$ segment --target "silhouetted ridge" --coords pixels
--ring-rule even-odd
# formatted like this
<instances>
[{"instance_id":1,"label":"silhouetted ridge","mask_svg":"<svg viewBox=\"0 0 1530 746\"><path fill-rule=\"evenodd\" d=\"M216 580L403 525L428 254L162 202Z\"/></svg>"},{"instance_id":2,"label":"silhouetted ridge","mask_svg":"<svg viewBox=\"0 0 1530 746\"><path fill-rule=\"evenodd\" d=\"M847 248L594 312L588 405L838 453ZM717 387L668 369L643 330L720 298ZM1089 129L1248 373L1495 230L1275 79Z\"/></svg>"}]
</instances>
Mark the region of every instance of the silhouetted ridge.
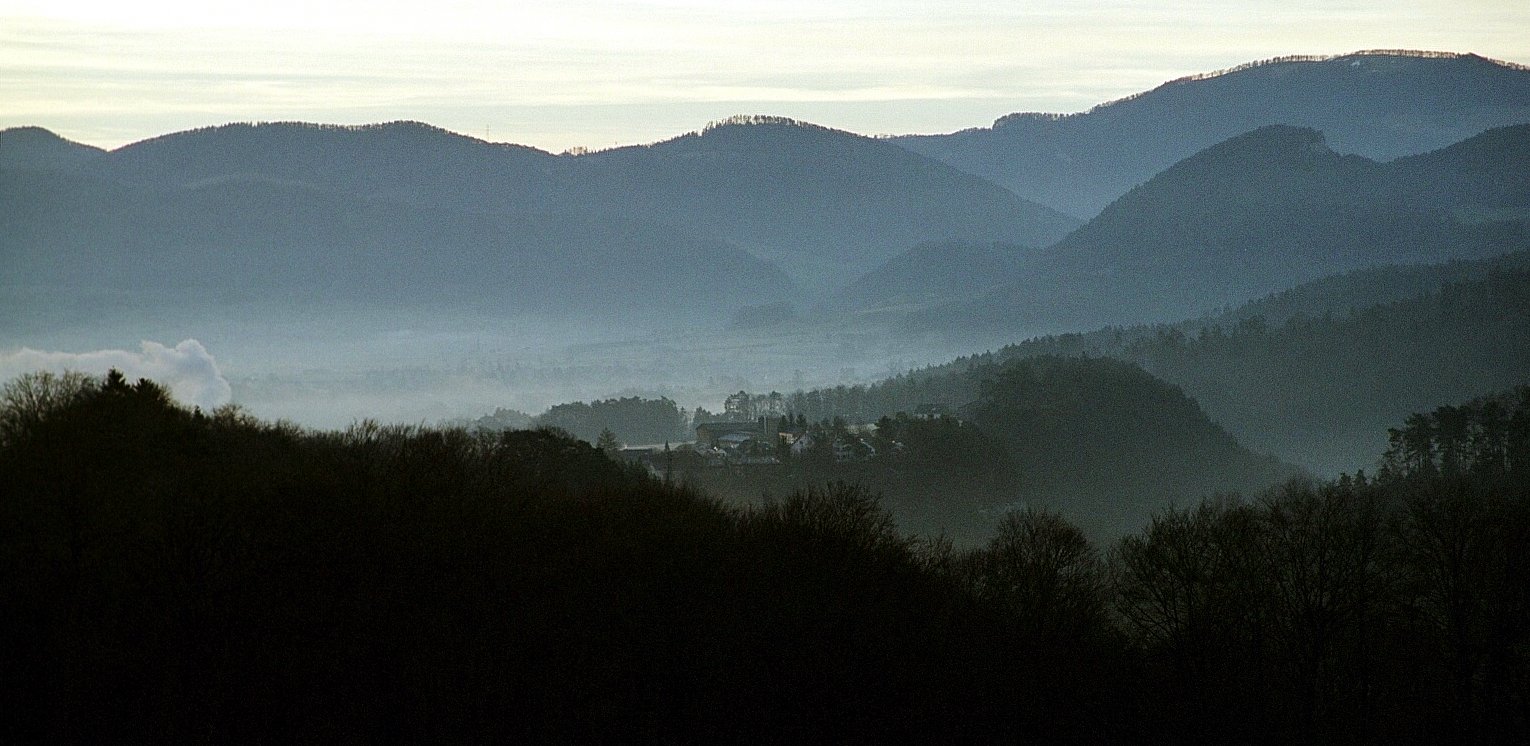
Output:
<instances>
[{"instance_id":1,"label":"silhouetted ridge","mask_svg":"<svg viewBox=\"0 0 1530 746\"><path fill-rule=\"evenodd\" d=\"M20 143L26 144L45 143L76 145L80 147L91 147L74 143L43 127L37 126L18 126L0 130L0 136L6 137L6 145Z\"/></svg>"},{"instance_id":2,"label":"silhouetted ridge","mask_svg":"<svg viewBox=\"0 0 1530 746\"><path fill-rule=\"evenodd\" d=\"M454 139L494 147L544 152L528 146L505 143L495 143L451 131L441 127L414 120L397 120L388 122L349 125L291 121L275 121L237 122L191 129L165 134L128 144L118 150L171 140L181 140L200 135L236 135L240 133L279 134L283 133L364 134L377 136Z\"/></svg>"},{"instance_id":3,"label":"silhouetted ridge","mask_svg":"<svg viewBox=\"0 0 1530 746\"><path fill-rule=\"evenodd\" d=\"M1370 57L1389 57L1423 59L1480 61L1510 70L1530 71L1530 66L1481 56L1473 53L1461 53L1421 50L1379 49L1358 51L1341 55L1288 55L1245 63L1209 72L1191 74L1170 80L1154 88L1101 103L1079 112L1018 112L1002 116L994 121L992 128L997 129L1023 121L1057 121L1091 114L1148 96L1174 86L1213 79L1251 70L1297 63L1318 63Z\"/></svg>"},{"instance_id":4,"label":"silhouetted ridge","mask_svg":"<svg viewBox=\"0 0 1530 746\"><path fill-rule=\"evenodd\" d=\"M862 135L782 116L757 114L753 115L738 114L708 122L699 130L693 130L678 135L647 143L596 148L577 147L565 151L559 155L578 159L620 151L650 149L667 145L680 141L686 141L708 136L716 136L724 132L739 128L762 128L779 127L822 132L857 137Z\"/></svg>"},{"instance_id":5,"label":"silhouetted ridge","mask_svg":"<svg viewBox=\"0 0 1530 746\"><path fill-rule=\"evenodd\" d=\"M1413 161L1452 160L1459 166L1469 168L1500 164L1509 153L1522 160L1530 150L1530 124L1520 124L1490 129L1477 136L1436 151L1404 159Z\"/></svg>"},{"instance_id":6,"label":"silhouetted ridge","mask_svg":"<svg viewBox=\"0 0 1530 746\"><path fill-rule=\"evenodd\" d=\"M783 116L767 115L740 115L731 116L721 120L710 122L702 129L703 134L710 131L727 127L752 126L783 126L825 131L838 132L844 134L852 134L845 131Z\"/></svg>"},{"instance_id":7,"label":"silhouetted ridge","mask_svg":"<svg viewBox=\"0 0 1530 746\"><path fill-rule=\"evenodd\" d=\"M1440 206L1453 210L1461 219L1476 222L1530 220L1530 125L1516 125L1489 130L1476 137L1437 151L1394 161L1388 165L1399 174L1398 185L1393 192L1421 207ZM1430 188L1408 190L1409 185L1428 184Z\"/></svg>"}]
</instances>

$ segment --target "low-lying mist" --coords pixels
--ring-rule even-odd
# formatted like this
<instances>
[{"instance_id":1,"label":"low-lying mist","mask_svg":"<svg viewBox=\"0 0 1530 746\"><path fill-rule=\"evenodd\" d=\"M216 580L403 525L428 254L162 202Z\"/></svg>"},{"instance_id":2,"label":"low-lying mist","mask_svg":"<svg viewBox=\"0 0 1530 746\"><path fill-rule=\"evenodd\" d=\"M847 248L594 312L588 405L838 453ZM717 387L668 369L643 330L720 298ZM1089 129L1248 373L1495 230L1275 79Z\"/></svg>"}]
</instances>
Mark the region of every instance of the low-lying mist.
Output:
<instances>
[{"instance_id":1,"label":"low-lying mist","mask_svg":"<svg viewBox=\"0 0 1530 746\"><path fill-rule=\"evenodd\" d=\"M782 392L871 382L971 351L928 339L917 344L879 324L852 319L788 318L767 325L743 326L733 323L733 309L720 309L715 323L695 322L613 324L609 321L525 316L502 318L443 310L390 310L334 304L279 307L270 303L244 303L216 313L113 314L99 322L33 327L20 334L28 351L6 350L5 378L30 370L70 367L98 375L114 364L130 375L171 381L172 392L185 402L208 408L232 401L258 417L318 428L339 428L363 419L414 424L476 418L503 407L536 414L557 403L624 396L667 397L688 408L720 409L724 396L739 390ZM133 363L131 358L188 339L224 387L222 397L193 392L169 371Z\"/></svg>"}]
</instances>

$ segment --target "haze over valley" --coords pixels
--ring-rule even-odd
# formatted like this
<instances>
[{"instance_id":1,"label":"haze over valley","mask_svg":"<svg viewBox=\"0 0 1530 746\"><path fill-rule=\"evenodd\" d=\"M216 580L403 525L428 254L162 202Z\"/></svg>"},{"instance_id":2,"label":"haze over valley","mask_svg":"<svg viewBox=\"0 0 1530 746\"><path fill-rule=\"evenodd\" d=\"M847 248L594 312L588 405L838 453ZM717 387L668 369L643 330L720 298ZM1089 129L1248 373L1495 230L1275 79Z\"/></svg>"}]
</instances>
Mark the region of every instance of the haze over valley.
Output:
<instances>
[{"instance_id":1,"label":"haze over valley","mask_svg":"<svg viewBox=\"0 0 1530 746\"><path fill-rule=\"evenodd\" d=\"M1389 52L1273 61L1178 81L1068 117L1022 116L942 137L876 139L776 117L738 116L650 145L560 156L523 146L491 143L413 122L343 127L303 123L234 124L165 135L106 152L29 126L0 133L6 348L79 353L196 339L215 357L236 401L260 415L331 428L367 417L418 423L476 416L502 406L534 413L559 402L641 394L717 409L727 393L861 384L1045 334L1197 318L1340 272L1498 256L1525 249L1530 149L1530 73L1515 65L1464 55ZM1088 176L1085 160L1118 170L1097 180L1087 204L1062 185L1045 194L992 170L1007 163L1041 181ZM1276 451L1324 473L1367 466L1351 457ZM1338 298L1323 310L1347 313L1378 300ZM1024 153L1043 141L1058 155L1049 166Z\"/></svg>"},{"instance_id":2,"label":"haze over valley","mask_svg":"<svg viewBox=\"0 0 1530 746\"><path fill-rule=\"evenodd\" d=\"M1073 113L1016 112L941 134L860 133L764 111L745 111L643 144L556 152L418 122L214 121L105 149L30 123L0 129L0 607L0 639L20 642L0 670L0 740L201 739L304 740L779 741L1516 742L1530 731L1530 493L1530 66L1471 52L1380 50L1278 57L1183 77Z\"/></svg>"}]
</instances>

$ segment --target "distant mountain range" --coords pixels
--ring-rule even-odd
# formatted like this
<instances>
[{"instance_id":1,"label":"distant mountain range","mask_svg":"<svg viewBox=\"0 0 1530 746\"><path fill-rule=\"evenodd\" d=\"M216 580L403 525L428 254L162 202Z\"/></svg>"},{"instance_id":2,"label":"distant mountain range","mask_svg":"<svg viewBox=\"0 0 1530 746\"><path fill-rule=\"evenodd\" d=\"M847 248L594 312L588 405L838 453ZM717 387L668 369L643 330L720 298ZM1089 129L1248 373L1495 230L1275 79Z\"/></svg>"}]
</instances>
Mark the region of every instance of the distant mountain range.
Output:
<instances>
[{"instance_id":1,"label":"distant mountain range","mask_svg":"<svg viewBox=\"0 0 1530 746\"><path fill-rule=\"evenodd\" d=\"M816 301L823 310L909 313L906 328L924 332L999 335L1185 317L1334 273L1376 265L1488 256L1524 246L1530 199L1530 129L1500 124L1530 121L1530 69L1471 55L1383 52L1328 58L1285 58L1177 81L1073 116L1012 115L988 129L884 141L777 117L738 117L652 145L566 155L479 140L411 121L352 127L305 124L234 124L166 135L110 151L70 142L35 126L0 131L0 292L52 293L63 303L79 288L133 292L160 285L232 292L607 316L727 320L739 309ZM1095 214L1086 224L1064 212Z\"/></svg>"},{"instance_id":2,"label":"distant mountain range","mask_svg":"<svg viewBox=\"0 0 1530 746\"><path fill-rule=\"evenodd\" d=\"M1 218L11 229L2 246L14 271L9 279L40 277L55 283L93 281L72 253L88 253L101 266L174 259L205 283L236 283L249 272L280 285L285 266L293 284L362 284L373 290L407 286L420 299L500 288L503 296L541 304L540 292L559 294L572 305L610 306L602 292L627 283L649 295L656 310L688 301L712 308L728 295L733 306L792 296L791 282L761 261L773 261L799 284L822 287L842 284L913 242L956 237L1047 244L1074 228L1078 221L1015 197L1000 187L882 141L782 119L740 118L658 144L575 156L557 156L526 147L491 144L417 123L340 127L297 124L231 125L168 135L107 152L68 142L35 127L0 132L0 168L22 202L8 204ZM47 193L46 205L29 202L27 196ZM638 300L618 287L618 299Z\"/></svg>"},{"instance_id":3,"label":"distant mountain range","mask_svg":"<svg viewBox=\"0 0 1530 746\"><path fill-rule=\"evenodd\" d=\"M1329 150L1321 133L1305 128L1270 126L1233 138L1187 158L1122 197L1087 224L1049 248L1031 253L1009 283L981 296L912 313L909 328L1001 337L1021 333L1196 316L1327 275L1377 265L1433 262L1496 255L1530 246L1525 219L1530 213L1530 124L1497 129L1429 154L1382 163ZM937 275L947 270L938 266L911 271L910 275Z\"/></svg>"},{"instance_id":4,"label":"distant mountain range","mask_svg":"<svg viewBox=\"0 0 1530 746\"><path fill-rule=\"evenodd\" d=\"M1286 57L1171 81L1152 90L1069 115L1021 113L1001 117L992 126L948 134L895 138L898 144L1004 186L1023 197L1087 219L1127 191L1185 157L1230 137L1270 124L1285 124L1322 130L1335 150L1383 160L1434 150L1494 127L1530 122L1530 68L1468 54L1377 50L1332 57Z\"/></svg>"}]
</instances>

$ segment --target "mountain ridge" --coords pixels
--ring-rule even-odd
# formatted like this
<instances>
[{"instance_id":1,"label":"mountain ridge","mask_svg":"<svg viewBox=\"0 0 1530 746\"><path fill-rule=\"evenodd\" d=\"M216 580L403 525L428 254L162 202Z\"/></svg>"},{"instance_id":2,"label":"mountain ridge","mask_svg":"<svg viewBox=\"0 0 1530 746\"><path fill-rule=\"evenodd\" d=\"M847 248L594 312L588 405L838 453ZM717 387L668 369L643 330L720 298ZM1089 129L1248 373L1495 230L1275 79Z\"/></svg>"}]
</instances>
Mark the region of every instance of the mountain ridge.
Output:
<instances>
[{"instance_id":1,"label":"mountain ridge","mask_svg":"<svg viewBox=\"0 0 1530 746\"><path fill-rule=\"evenodd\" d=\"M1173 86L1210 80L1250 70L1292 63L1317 63L1364 57L1393 57L1419 59L1460 59L1486 62L1499 67L1520 71L1530 71L1530 66L1475 54L1425 50L1393 49L1372 49L1334 55L1285 55L1248 62L1208 72L1194 73L1169 80L1153 88L1106 101L1078 112L1058 113L1036 111L1011 113L997 118L989 128L978 127L965 129L958 132L1000 128L1009 124L1027 119L1048 119L1053 120L1081 117L1136 100Z\"/></svg>"},{"instance_id":2,"label":"mountain ridge","mask_svg":"<svg viewBox=\"0 0 1530 746\"><path fill-rule=\"evenodd\" d=\"M892 138L894 142L1000 183L1020 195L1078 216L1094 216L1115 198L1179 160L1238 133L1275 123L1310 127L1323 131L1336 150L1384 161L1435 150L1495 127L1530 122L1530 67L1465 53L1378 50L1331 56L1291 56L1178 78L1147 90L1069 114L1016 113L996 119L993 125L940 135L911 135Z\"/></svg>"},{"instance_id":3,"label":"mountain ridge","mask_svg":"<svg viewBox=\"0 0 1530 746\"><path fill-rule=\"evenodd\" d=\"M910 316L910 329L972 332L985 328L1054 333L1072 328L1192 317L1330 274L1378 265L1486 257L1524 248L1530 236L1523 214L1530 214L1530 192L1493 187L1530 165L1530 153L1513 135L1530 127L1488 132L1418 160L1383 163L1333 151L1314 129L1274 124L1230 139L1186 158L1119 198L1092 220L1057 243L1029 255L1010 283L973 301L919 311ZM1455 163L1467 154L1492 164L1486 176Z\"/></svg>"},{"instance_id":4,"label":"mountain ridge","mask_svg":"<svg viewBox=\"0 0 1530 746\"><path fill-rule=\"evenodd\" d=\"M1003 240L1042 246L1078 226L1079 220L1019 198L999 186L890 143L831 128L775 117L736 117L658 143L572 155L555 155L529 147L491 143L413 121L355 126L296 123L230 124L169 134L137 142L65 170L138 185L181 188L228 180L291 182L364 198L484 214L543 212L618 218L673 226L701 238L732 244L768 261L780 262L798 283L828 287L845 282L907 246L932 239Z\"/></svg>"}]
</instances>

